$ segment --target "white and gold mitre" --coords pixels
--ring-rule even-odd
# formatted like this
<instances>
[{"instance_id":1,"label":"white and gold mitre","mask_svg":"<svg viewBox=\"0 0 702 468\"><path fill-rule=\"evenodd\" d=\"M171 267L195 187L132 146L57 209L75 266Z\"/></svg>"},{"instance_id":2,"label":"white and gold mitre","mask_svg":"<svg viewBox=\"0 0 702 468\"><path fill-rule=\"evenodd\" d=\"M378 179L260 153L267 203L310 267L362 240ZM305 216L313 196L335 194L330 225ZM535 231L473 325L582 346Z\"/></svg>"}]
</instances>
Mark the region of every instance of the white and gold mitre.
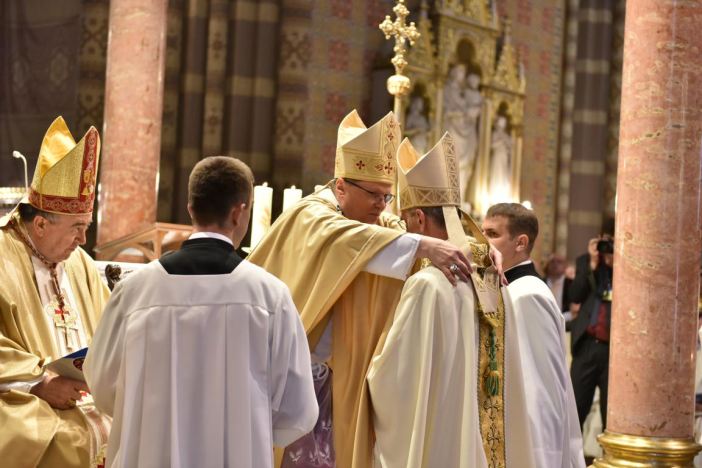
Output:
<instances>
[{"instance_id":1,"label":"white and gold mitre","mask_svg":"<svg viewBox=\"0 0 702 468\"><path fill-rule=\"evenodd\" d=\"M455 153L453 139L447 131L434 147L421 157L407 138L401 143L397 153L398 167L398 191L400 198L400 210L422 207L460 206L460 196L458 166Z\"/></svg>"},{"instance_id":2,"label":"white and gold mitre","mask_svg":"<svg viewBox=\"0 0 702 468\"><path fill-rule=\"evenodd\" d=\"M63 214L87 214L93 211L100 146L100 138L97 130L92 126L77 144L73 138L63 118L60 116L52 122L43 139L37 164L29 191L28 202L34 207L45 211Z\"/></svg>"},{"instance_id":3,"label":"white and gold mitre","mask_svg":"<svg viewBox=\"0 0 702 468\"><path fill-rule=\"evenodd\" d=\"M390 112L370 128L366 128L357 111L353 110L340 123L338 131L334 178L350 178L364 181L394 183L396 168L396 162L395 158L400 137L400 127L392 112Z\"/></svg>"}]
</instances>

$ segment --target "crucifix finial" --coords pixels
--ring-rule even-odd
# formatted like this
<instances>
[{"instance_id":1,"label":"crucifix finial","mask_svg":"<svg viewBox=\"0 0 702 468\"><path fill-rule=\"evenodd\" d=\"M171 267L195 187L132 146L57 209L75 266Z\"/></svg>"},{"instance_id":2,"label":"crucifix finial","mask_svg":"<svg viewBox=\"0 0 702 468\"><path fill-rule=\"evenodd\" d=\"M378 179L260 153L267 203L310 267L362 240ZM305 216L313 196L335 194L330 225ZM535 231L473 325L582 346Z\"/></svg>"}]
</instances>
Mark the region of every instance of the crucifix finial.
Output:
<instances>
[{"instance_id":1,"label":"crucifix finial","mask_svg":"<svg viewBox=\"0 0 702 468\"><path fill-rule=\"evenodd\" d=\"M420 36L414 22L410 22L408 26L405 21L410 12L404 4L404 0L398 0L393 10L396 16L394 22L388 15L385 19L379 26L380 30L384 33L386 39L390 39L394 37L395 42L394 49L395 54L391 61L395 69L395 74L388 81L388 91L397 98L403 95L409 90L410 84L409 80L403 73L404 69L407 65L405 54L407 50L405 45L407 40L411 46Z\"/></svg>"}]
</instances>

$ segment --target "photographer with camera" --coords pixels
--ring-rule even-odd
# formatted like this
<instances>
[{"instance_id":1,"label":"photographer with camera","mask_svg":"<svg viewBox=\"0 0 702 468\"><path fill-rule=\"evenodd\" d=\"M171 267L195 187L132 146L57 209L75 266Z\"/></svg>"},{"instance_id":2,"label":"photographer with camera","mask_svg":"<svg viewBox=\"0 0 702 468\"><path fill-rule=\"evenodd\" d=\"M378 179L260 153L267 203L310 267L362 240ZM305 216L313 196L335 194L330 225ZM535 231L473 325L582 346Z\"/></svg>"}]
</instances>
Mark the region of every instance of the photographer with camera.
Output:
<instances>
[{"instance_id":1,"label":"photographer with camera","mask_svg":"<svg viewBox=\"0 0 702 468\"><path fill-rule=\"evenodd\" d=\"M592 405L595 389L600 388L600 409L603 427L606 427L609 353L609 343L611 314L613 259L614 245L613 238L607 234L590 240L588 246L588 253L581 256L576 260L576 275L570 287L570 295L573 302L582 303L579 313L571 324L571 346L572 356L571 375L581 429Z\"/></svg>"}]
</instances>

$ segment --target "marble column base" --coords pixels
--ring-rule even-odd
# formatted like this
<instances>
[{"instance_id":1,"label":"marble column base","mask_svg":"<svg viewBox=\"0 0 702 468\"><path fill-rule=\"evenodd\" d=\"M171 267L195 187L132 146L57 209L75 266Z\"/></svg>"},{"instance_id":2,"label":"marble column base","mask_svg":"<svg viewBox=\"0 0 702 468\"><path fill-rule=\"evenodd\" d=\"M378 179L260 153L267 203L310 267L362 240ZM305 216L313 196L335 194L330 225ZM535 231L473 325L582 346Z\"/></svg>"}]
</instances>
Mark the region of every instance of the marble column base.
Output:
<instances>
[{"instance_id":1,"label":"marble column base","mask_svg":"<svg viewBox=\"0 0 702 468\"><path fill-rule=\"evenodd\" d=\"M604 456L595 460L592 466L596 468L679 468L693 467L693 459L702 447L692 439L667 438L629 435L606 431L597 438L604 451Z\"/></svg>"}]
</instances>

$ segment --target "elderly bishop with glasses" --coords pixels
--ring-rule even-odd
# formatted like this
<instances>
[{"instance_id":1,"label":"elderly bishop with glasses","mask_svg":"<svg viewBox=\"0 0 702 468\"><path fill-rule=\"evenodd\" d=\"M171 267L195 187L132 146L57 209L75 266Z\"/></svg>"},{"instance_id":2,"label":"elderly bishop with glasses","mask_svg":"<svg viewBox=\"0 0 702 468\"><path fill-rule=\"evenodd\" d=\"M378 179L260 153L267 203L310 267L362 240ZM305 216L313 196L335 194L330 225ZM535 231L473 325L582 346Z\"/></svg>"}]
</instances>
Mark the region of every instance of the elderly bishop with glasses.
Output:
<instances>
[{"instance_id":1,"label":"elderly bishop with glasses","mask_svg":"<svg viewBox=\"0 0 702 468\"><path fill-rule=\"evenodd\" d=\"M459 249L447 241L406 232L400 218L385 211L386 205L392 201L400 127L392 112L367 129L355 109L339 125L334 179L322 189L303 199L281 216L251 254L249 260L263 267L288 285L305 327L311 352L320 416L314 431L287 448L282 457L282 467L307 466L335 466L341 468L368 466L367 458L372 446L371 416L365 379L370 362L391 322L403 285L417 259L428 257L452 284L468 280L471 270L470 262Z\"/></svg>"}]
</instances>

